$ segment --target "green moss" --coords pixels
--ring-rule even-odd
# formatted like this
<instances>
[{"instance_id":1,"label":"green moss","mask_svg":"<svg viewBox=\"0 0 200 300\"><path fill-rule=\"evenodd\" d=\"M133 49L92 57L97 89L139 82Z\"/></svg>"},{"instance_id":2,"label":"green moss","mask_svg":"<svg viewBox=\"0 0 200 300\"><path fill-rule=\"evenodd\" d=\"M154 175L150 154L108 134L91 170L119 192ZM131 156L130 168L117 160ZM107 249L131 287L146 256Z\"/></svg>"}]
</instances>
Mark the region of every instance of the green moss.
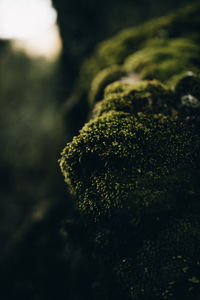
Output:
<instances>
[{"instance_id":1,"label":"green moss","mask_svg":"<svg viewBox=\"0 0 200 300\"><path fill-rule=\"evenodd\" d=\"M200 279L199 279L194 276L193 277L188 279L188 281L194 283L199 284L200 283Z\"/></svg>"},{"instance_id":2,"label":"green moss","mask_svg":"<svg viewBox=\"0 0 200 300\"><path fill-rule=\"evenodd\" d=\"M126 83L122 80L113 83L107 86L105 90L105 98L97 104L94 108L93 113L95 116L99 116L106 112L111 111L109 110L122 111L132 113L142 112L140 111L151 113L160 113L171 114L171 110L174 105L175 107L175 98L173 92L166 87L166 86L155 80L147 81L138 81L131 83Z\"/></svg>"},{"instance_id":3,"label":"green moss","mask_svg":"<svg viewBox=\"0 0 200 300\"><path fill-rule=\"evenodd\" d=\"M89 93L89 100L91 105L93 106L94 104L95 103L103 99L104 88L109 84L119 79L124 76L125 76L126 72L121 68L123 67L117 66L116 65L109 68L104 69L97 74L97 75L92 82L91 87Z\"/></svg>"},{"instance_id":4,"label":"green moss","mask_svg":"<svg viewBox=\"0 0 200 300\"><path fill-rule=\"evenodd\" d=\"M104 41L98 45L92 57L86 60L82 68L80 75L86 83L87 80L89 84L96 74L101 70L106 67L123 64L126 57L138 50L144 47L149 40L162 41L163 39L175 37L189 37L194 36L195 40L199 39L199 33L197 28L200 24L199 17L200 5L197 3L193 3L182 8L166 16L146 22L144 25L124 30L115 36L109 39Z\"/></svg>"},{"instance_id":5,"label":"green moss","mask_svg":"<svg viewBox=\"0 0 200 300\"><path fill-rule=\"evenodd\" d=\"M104 97L106 97L111 94L122 93L129 87L129 83L128 83L125 81L119 80L121 81L116 81L111 84L110 84L105 88L104 93Z\"/></svg>"},{"instance_id":6,"label":"green moss","mask_svg":"<svg viewBox=\"0 0 200 300\"><path fill-rule=\"evenodd\" d=\"M161 300L168 299L172 300L183 299L195 299L195 293L200 292L199 277L200 269L197 263L199 257L200 239L200 217L195 215L182 218L175 218L171 217L159 234L152 238L144 240L143 244L134 256L122 260L115 268L117 274L121 283L128 289L131 299L137 300L142 299L157 299Z\"/></svg>"},{"instance_id":7,"label":"green moss","mask_svg":"<svg viewBox=\"0 0 200 300\"><path fill-rule=\"evenodd\" d=\"M73 141L67 145L62 154L62 157L60 162L62 171L66 180L69 184L72 192L78 197L78 205L82 213L92 214L95 219L104 215L117 214L122 210L126 214L130 212L134 214L143 211L153 211L169 209L177 205L180 196L187 201L191 188L195 195L194 187L191 181L191 171L195 166L195 162L199 147L199 139L188 129L182 124L162 115L153 115L147 116L141 113L135 116L122 112L111 111L91 121L85 125L78 136L74 137ZM162 203L161 208L158 204Z\"/></svg>"},{"instance_id":8,"label":"green moss","mask_svg":"<svg viewBox=\"0 0 200 300\"><path fill-rule=\"evenodd\" d=\"M167 39L163 41L156 41L150 42L141 50L128 57L125 61L125 69L128 71L133 71L139 73L143 79L153 79L155 78L163 82L173 85L174 79L189 70L196 72L200 71L200 60L199 56L200 48L193 40L189 39L184 39L180 38L178 39Z\"/></svg>"},{"instance_id":9,"label":"green moss","mask_svg":"<svg viewBox=\"0 0 200 300\"><path fill-rule=\"evenodd\" d=\"M193 96L198 99L200 99L200 79L195 73L191 72L188 72L182 76L177 82L175 88L175 92L177 96L181 98L183 96L189 94Z\"/></svg>"},{"instance_id":10,"label":"green moss","mask_svg":"<svg viewBox=\"0 0 200 300\"><path fill-rule=\"evenodd\" d=\"M200 144L199 131L185 121L193 112L199 117L199 80L196 76L181 78L188 71L198 73L200 67L199 48L200 36L197 29L200 25L199 12L200 5L192 5L166 17L147 23L139 28L129 29L100 44L91 58L84 62L75 90L77 103L87 101L88 95L91 103L96 103L93 110L92 118L63 150L60 165L66 181L72 193L76 196L77 204L80 214L86 224L92 241L97 240L98 247L97 257L101 253L104 261L109 262L107 268L114 270L123 286L128 290L130 297L135 300L175 300L179 299L188 300L197 290L199 263L200 234L199 229L200 221L196 214L199 209L199 156Z\"/></svg>"},{"instance_id":11,"label":"green moss","mask_svg":"<svg viewBox=\"0 0 200 300\"><path fill-rule=\"evenodd\" d=\"M137 52L137 55L140 62L145 61L145 55L149 60L150 58L147 50L153 51L154 47L159 57L163 55L158 51L162 51L166 52L164 43L169 44L168 49L173 47L176 48L175 44L177 38L181 38L183 52L177 44L179 54L176 57L163 60L161 66L152 63L149 67L147 66L143 69L141 74L142 78L155 78L169 82L173 85L173 82L176 78L176 74L190 70L197 72L197 63L189 61L188 54L191 58L190 50L194 53L200 40L200 35L198 29L200 26L199 12L200 14L200 5L197 3L193 3L182 8L166 16L147 22L143 25L134 28L130 28L122 31L113 37L99 44L96 48L92 56L84 61L81 68L79 76L75 85L75 88L71 99L74 99L74 106L79 107L78 103L80 102L84 105L87 100L89 91L91 92L89 98L93 98L93 92L90 91L93 80L98 73L104 69L117 65L122 66L127 57ZM98 92L98 88L93 86L92 89ZM127 70L131 68L126 63ZM157 51L156 48L156 43L159 45ZM182 61L185 63L183 68ZM153 58L156 55L152 54ZM199 62L199 56L197 61ZM158 69L158 74L156 73Z\"/></svg>"}]
</instances>

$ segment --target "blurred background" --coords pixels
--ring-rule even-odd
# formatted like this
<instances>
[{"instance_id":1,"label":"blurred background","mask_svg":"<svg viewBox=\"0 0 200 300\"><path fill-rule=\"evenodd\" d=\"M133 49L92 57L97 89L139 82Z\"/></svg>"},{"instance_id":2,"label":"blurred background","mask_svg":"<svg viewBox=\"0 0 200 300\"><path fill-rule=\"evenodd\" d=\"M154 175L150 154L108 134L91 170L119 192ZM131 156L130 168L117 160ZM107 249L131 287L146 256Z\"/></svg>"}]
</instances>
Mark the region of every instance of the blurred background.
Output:
<instances>
[{"instance_id":1,"label":"blurred background","mask_svg":"<svg viewBox=\"0 0 200 300\"><path fill-rule=\"evenodd\" d=\"M66 123L64 109L67 99L72 91L83 60L91 54L96 44L116 33L121 29L138 25L147 20L164 14L183 4L182 0L173 1L143 0L112 0L108 1L78 0L0 0L0 217L0 238L1 242L0 265L0 299L31 299L36 300L65 299L95 299L91 289L98 283L98 278L94 278L95 264L92 264L87 254L87 238L83 239L84 233L80 233L76 226L72 226L72 241L62 233L63 220L72 220L76 214L74 207L74 202L69 195L58 165L59 156L66 142L71 139Z\"/></svg>"}]
</instances>

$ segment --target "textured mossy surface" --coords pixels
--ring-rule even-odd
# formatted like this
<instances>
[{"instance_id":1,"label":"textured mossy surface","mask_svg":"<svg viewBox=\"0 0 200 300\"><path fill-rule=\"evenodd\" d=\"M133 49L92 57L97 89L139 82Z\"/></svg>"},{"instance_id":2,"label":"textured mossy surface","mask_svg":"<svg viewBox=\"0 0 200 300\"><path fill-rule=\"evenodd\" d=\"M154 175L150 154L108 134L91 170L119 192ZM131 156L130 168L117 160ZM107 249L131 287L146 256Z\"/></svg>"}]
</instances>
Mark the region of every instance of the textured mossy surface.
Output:
<instances>
[{"instance_id":1,"label":"textured mossy surface","mask_svg":"<svg viewBox=\"0 0 200 300\"><path fill-rule=\"evenodd\" d=\"M138 249L134 253L135 255L127 258L121 259L120 263L115 267L115 270L128 289L131 299L147 299L151 300L156 299L198 299L200 291L200 263L199 258L200 236L200 219L199 215L191 215L193 216L175 218L170 217L164 226L159 220L157 225L161 226L161 230L154 237L146 238Z\"/></svg>"},{"instance_id":2,"label":"textured mossy surface","mask_svg":"<svg viewBox=\"0 0 200 300\"><path fill-rule=\"evenodd\" d=\"M176 38L186 39L189 38L192 40L199 42L200 37L198 29L200 24L199 15L200 5L196 2L195 4L191 4L168 15L155 20L150 21L139 27L124 30L112 38L101 43L96 49L93 56L84 62L81 71L80 80L86 82L87 86L98 72L104 68L115 64L122 65L127 57L138 50L140 50L151 42L160 43ZM187 41L185 41L186 45Z\"/></svg>"},{"instance_id":3,"label":"textured mossy surface","mask_svg":"<svg viewBox=\"0 0 200 300\"><path fill-rule=\"evenodd\" d=\"M78 211L89 233L94 257L104 265L104 271L109 270L114 275L112 285L120 286L124 294L124 299L143 300L196 300L200 295L200 217L199 213L200 207L199 157L200 151L200 85L199 34L197 28L199 21L199 4L188 6L171 15L148 23L138 28L130 29L99 45L94 55L86 61L81 72L77 92L81 98L81 89L84 90L84 101L88 101L88 94L91 107L90 119L73 139L63 150L60 161L60 166L71 193L75 196ZM108 295L101 298L109 299Z\"/></svg>"},{"instance_id":4,"label":"textured mossy surface","mask_svg":"<svg viewBox=\"0 0 200 300\"><path fill-rule=\"evenodd\" d=\"M67 125L75 115L79 111L79 121L76 126L72 119L70 130L72 134L76 134L83 124L87 117L86 112L82 107L88 107L88 103L94 102L98 100L102 100L103 90L108 83L118 79L122 77L130 76L130 72L134 71L140 79L157 79L162 81L169 85L169 87L174 87L181 75L188 71L199 73L200 67L200 61L199 57L200 47L200 36L198 28L200 27L200 4L196 2L188 5L168 15L148 22L141 26L127 29L122 31L113 37L104 41L97 46L92 56L84 61L75 85L74 91L68 100L68 104L66 108L66 119Z\"/></svg>"},{"instance_id":5,"label":"textured mossy surface","mask_svg":"<svg viewBox=\"0 0 200 300\"><path fill-rule=\"evenodd\" d=\"M109 84L117 80L126 75L126 73L121 66L113 66L109 68L107 68L98 73L96 77L94 79L91 84L91 87L89 93L89 99L91 106L93 106L95 102L99 101L99 100L103 99L104 88Z\"/></svg>"},{"instance_id":6,"label":"textured mossy surface","mask_svg":"<svg viewBox=\"0 0 200 300\"><path fill-rule=\"evenodd\" d=\"M140 112L135 117L128 113L111 111L91 121L85 125L78 136L74 138L72 142L67 145L62 154L61 167L67 181L70 185L71 190L79 198L78 205L81 211L92 214L95 219L107 214L111 215L117 213L121 214L122 210L125 215L134 214L147 209L150 212L159 210L170 209L178 204L181 197L182 204L189 197L190 193L195 193L195 189L191 179L191 174L194 170L199 150L199 137L194 134L182 124L160 114L145 115Z\"/></svg>"},{"instance_id":7,"label":"textured mossy surface","mask_svg":"<svg viewBox=\"0 0 200 300\"><path fill-rule=\"evenodd\" d=\"M83 127L79 134L64 149L60 163L63 173L72 193L76 196L78 209L86 223L88 232L94 244L93 255L111 271L116 275L116 285L120 284L122 289L128 298L136 300L145 299L151 300L156 299L194 299L200 292L199 278L200 264L200 218L198 212L200 208L199 199L199 136L186 124L163 114L145 114L141 112L136 114L119 111L111 110L92 120Z\"/></svg>"},{"instance_id":8,"label":"textured mossy surface","mask_svg":"<svg viewBox=\"0 0 200 300\"><path fill-rule=\"evenodd\" d=\"M111 110L118 111L122 111L132 113L142 112L151 113L161 113L170 115L172 107L176 105L176 101L174 93L166 86L160 82L156 80L138 81L131 81L134 77L134 73L131 77L125 77L120 81L116 81L106 87L105 92L104 99L97 104L96 105L93 110L93 116L99 116L106 112Z\"/></svg>"},{"instance_id":9,"label":"textured mossy surface","mask_svg":"<svg viewBox=\"0 0 200 300\"><path fill-rule=\"evenodd\" d=\"M143 48L127 58L124 64L127 71L132 71L136 72L140 74L141 78L146 79L157 79L163 82L168 83L169 86L173 86L176 78L183 74L188 70L195 72L198 72L200 68L200 59L199 55L200 49L196 42L191 39L185 39L181 38L173 39L167 39L169 38L158 41L153 40L148 41L147 45Z\"/></svg>"}]
</instances>

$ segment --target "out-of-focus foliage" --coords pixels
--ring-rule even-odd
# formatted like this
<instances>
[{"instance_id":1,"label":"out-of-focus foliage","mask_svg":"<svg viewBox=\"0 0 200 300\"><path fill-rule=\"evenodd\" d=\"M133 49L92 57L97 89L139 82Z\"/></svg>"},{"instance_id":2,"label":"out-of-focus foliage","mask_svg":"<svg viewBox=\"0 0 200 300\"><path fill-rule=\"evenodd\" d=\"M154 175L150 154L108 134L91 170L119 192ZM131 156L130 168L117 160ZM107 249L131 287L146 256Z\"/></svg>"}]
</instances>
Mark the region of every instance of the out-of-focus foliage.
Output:
<instances>
[{"instance_id":1,"label":"out-of-focus foliage","mask_svg":"<svg viewBox=\"0 0 200 300\"><path fill-rule=\"evenodd\" d=\"M65 191L57 164L60 148L63 144L64 129L62 117L56 96L57 92L57 62L49 62L44 59L31 59L21 52L17 52L10 46L9 42L1 42L0 47L0 143L0 211L1 216L0 227L1 247L0 264L1 298L6 300L17 299L55 299L59 287L61 296L66 295L67 299L71 292L69 287L72 282L67 286L63 284L63 280L70 281L71 268L76 269L76 261L71 259L71 251L68 257L63 253L64 247L59 231L61 219L71 213L71 206L70 198ZM80 254L76 255L78 262Z\"/></svg>"},{"instance_id":2,"label":"out-of-focus foliage","mask_svg":"<svg viewBox=\"0 0 200 300\"><path fill-rule=\"evenodd\" d=\"M176 78L182 75L188 70L195 72L198 72L200 64L200 60L199 55L200 47L191 39L182 39L168 39L159 42L151 41L143 48L126 59L125 64L125 69L127 65L127 71L139 73L143 79L150 79L155 78L167 83L172 86L173 86ZM180 56L182 56L182 60L180 62ZM181 54L184 52L184 55Z\"/></svg>"},{"instance_id":3,"label":"out-of-focus foliage","mask_svg":"<svg viewBox=\"0 0 200 300\"><path fill-rule=\"evenodd\" d=\"M98 73L98 74L93 81L91 85L91 87L89 95L89 101L91 102L91 106L93 106L93 102L94 103L102 99L104 90L107 85L126 75L126 73L124 69L117 65L106 69L105 69Z\"/></svg>"},{"instance_id":4,"label":"out-of-focus foliage","mask_svg":"<svg viewBox=\"0 0 200 300\"><path fill-rule=\"evenodd\" d=\"M0 125L1 129L0 136L1 192L1 220L4 232L11 232L22 222L20 209L24 208L29 215L32 206L45 201L51 197L48 189L48 185L56 174L56 159L63 134L63 126L61 116L59 115L58 106L55 100L56 88L56 64L51 64L42 59L32 60L20 52L16 52L8 45L0 55L0 104L1 108L0 113Z\"/></svg>"},{"instance_id":5,"label":"out-of-focus foliage","mask_svg":"<svg viewBox=\"0 0 200 300\"><path fill-rule=\"evenodd\" d=\"M32 59L21 52L16 52L8 42L0 42L0 49L0 178L0 200L1 219L0 234L1 242L0 265L0 279L1 283L0 298L4 300L28 300L52 300L62 298L78 300L83 299L92 299L90 288L95 280L93 275L95 271L95 263L90 261L87 252L87 236L84 231L79 229L71 220L75 215L71 198L67 193L57 161L60 155L60 150L64 145L65 135L63 116L57 95L58 83L58 67L59 61L49 62L42 58ZM69 219L66 226L73 237L73 242L65 235L64 239L61 231L63 219ZM88 272L88 268L94 271Z\"/></svg>"}]
</instances>

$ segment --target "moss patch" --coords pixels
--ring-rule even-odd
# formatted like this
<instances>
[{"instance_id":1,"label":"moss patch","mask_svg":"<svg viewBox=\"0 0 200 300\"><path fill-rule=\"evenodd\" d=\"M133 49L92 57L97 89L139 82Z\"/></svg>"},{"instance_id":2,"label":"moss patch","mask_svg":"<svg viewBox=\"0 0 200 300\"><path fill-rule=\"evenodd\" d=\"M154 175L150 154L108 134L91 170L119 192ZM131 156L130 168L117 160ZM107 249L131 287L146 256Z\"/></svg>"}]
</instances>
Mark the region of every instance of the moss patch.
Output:
<instances>
[{"instance_id":1,"label":"moss patch","mask_svg":"<svg viewBox=\"0 0 200 300\"><path fill-rule=\"evenodd\" d=\"M135 300L144 299L157 299L161 300L168 299L172 300L183 299L195 299L195 295L194 291L200 292L199 275L200 269L198 265L198 250L200 246L200 219L197 215L178 219L171 217L165 226L161 231L156 238L145 240L135 256L136 257L122 259L119 265L115 267L115 270L120 279L129 291L130 298Z\"/></svg>"},{"instance_id":2,"label":"moss patch","mask_svg":"<svg viewBox=\"0 0 200 300\"><path fill-rule=\"evenodd\" d=\"M106 87L105 91L105 95L104 99L97 104L94 108L93 113L94 116L99 116L106 112L111 110L128 112L134 114L138 112L155 113L162 113L170 115L172 107L176 105L174 93L164 85L156 80L151 80L147 81L138 81L129 84L122 81L118 81L111 84Z\"/></svg>"},{"instance_id":3,"label":"moss patch","mask_svg":"<svg viewBox=\"0 0 200 300\"><path fill-rule=\"evenodd\" d=\"M113 66L109 68L107 68L98 73L97 75L92 82L89 94L89 100L92 107L97 101L98 101L103 99L104 89L107 85L119 79L125 75L127 73L119 66Z\"/></svg>"},{"instance_id":4,"label":"moss patch","mask_svg":"<svg viewBox=\"0 0 200 300\"><path fill-rule=\"evenodd\" d=\"M128 71L136 67L141 70L140 78L150 79L155 78L174 86L181 72L192 71L199 71L199 55L194 53L199 52L198 46L200 42L200 36L198 28L200 27L200 7L199 3L192 3L166 16L148 22L141 26L124 30L113 37L99 44L90 58L86 59L82 65L79 76L75 85L74 91L71 96L70 106L67 106L66 118L67 122L71 115L73 121L75 117L74 112L79 111L85 106L87 111L89 107L87 103L89 97L91 103L97 97L100 101L103 90L105 86L101 78L106 71L97 75L98 73L107 68L113 67L114 65L123 66L124 62L128 56L137 57L141 65L136 62L132 62L129 67L127 60L125 65ZM85 110L79 119L82 125L86 119ZM172 47L177 54L176 57L171 57ZM75 127L74 132L81 128L78 121ZM159 66L156 63L157 59L164 58ZM193 61L189 58L194 54ZM144 62L147 58L148 63ZM153 63L149 60L153 59Z\"/></svg>"},{"instance_id":5,"label":"moss patch","mask_svg":"<svg viewBox=\"0 0 200 300\"><path fill-rule=\"evenodd\" d=\"M99 45L92 57L85 61L75 88L75 102L85 105L89 95L90 104L94 105L90 120L64 149L60 161L60 165L66 181L71 191L76 197L77 206L82 219L86 225L95 249L96 258L100 257L108 269L116 275L118 281L128 293L131 300L161 300L194 299L199 292L199 276L200 220L197 214L199 210L199 159L200 141L198 120L200 120L200 94L198 73L200 69L200 35L197 29L200 25L200 4L192 4L166 17L147 23L140 27L126 30Z\"/></svg>"},{"instance_id":6,"label":"moss patch","mask_svg":"<svg viewBox=\"0 0 200 300\"><path fill-rule=\"evenodd\" d=\"M135 116L122 112L111 111L91 121L85 125L78 136L74 138L72 142L67 145L63 152L60 164L66 180L70 185L71 190L78 198L78 205L82 213L92 214L95 219L102 215L112 214L116 211L125 211L125 215L130 210L133 214L139 210L147 209L154 210L162 202L162 209L169 209L175 205L178 200L180 193L186 200L192 188L190 170L195 167L195 162L199 148L198 138L188 129L182 124L162 115L152 115L148 116L141 113Z\"/></svg>"},{"instance_id":7,"label":"moss patch","mask_svg":"<svg viewBox=\"0 0 200 300\"><path fill-rule=\"evenodd\" d=\"M157 41L149 42L147 46L127 58L125 62L125 68L128 71L134 71L140 74L143 79L157 79L170 85L173 85L176 77L190 70L197 73L200 69L200 60L199 56L200 48L193 40L189 39L184 39L181 38L177 39L168 39L161 41Z\"/></svg>"}]
</instances>

